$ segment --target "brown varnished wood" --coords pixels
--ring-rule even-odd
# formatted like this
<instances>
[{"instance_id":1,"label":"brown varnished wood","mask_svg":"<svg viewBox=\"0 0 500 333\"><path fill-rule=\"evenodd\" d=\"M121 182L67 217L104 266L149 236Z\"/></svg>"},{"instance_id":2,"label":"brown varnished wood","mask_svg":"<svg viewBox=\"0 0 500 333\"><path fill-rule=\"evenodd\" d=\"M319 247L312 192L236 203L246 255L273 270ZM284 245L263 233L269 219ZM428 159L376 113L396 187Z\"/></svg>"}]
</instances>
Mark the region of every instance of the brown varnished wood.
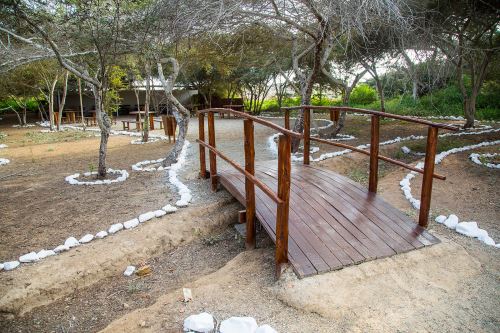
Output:
<instances>
[{"instance_id":1,"label":"brown varnished wood","mask_svg":"<svg viewBox=\"0 0 500 333\"><path fill-rule=\"evenodd\" d=\"M200 145L199 147L200 169L200 177L205 179L207 175L206 162L205 148L204 147ZM199 139L204 142L205 138L204 119L204 114L200 113L198 114L199 126Z\"/></svg>"},{"instance_id":2,"label":"brown varnished wood","mask_svg":"<svg viewBox=\"0 0 500 333\"><path fill-rule=\"evenodd\" d=\"M288 262L288 257L289 209L289 202L291 178L291 157L290 153L291 149L291 137L284 135L279 135L278 146L278 197L283 201L278 204L276 218L276 267L277 277L281 276L282 266Z\"/></svg>"},{"instance_id":3,"label":"brown varnished wood","mask_svg":"<svg viewBox=\"0 0 500 333\"><path fill-rule=\"evenodd\" d=\"M303 277L337 269L377 258L381 258L440 242L395 209L367 190L345 178L330 171L300 164L293 164L290 176L290 205L288 222L288 258L298 276ZM256 187L256 215L272 239L276 241L277 205L266 196L260 189ZM245 203L245 183L244 176L232 170L227 170L220 173L221 184L241 202ZM255 175L269 188L278 188L279 170L275 160L268 163L260 163L255 166ZM423 239L425 244L418 240Z\"/></svg>"},{"instance_id":4,"label":"brown varnished wood","mask_svg":"<svg viewBox=\"0 0 500 333\"><path fill-rule=\"evenodd\" d=\"M246 249L254 249L256 240L255 237L255 186L252 180L245 176L245 187L246 209ZM250 119L244 119L244 140L245 162L245 169L249 174L254 175L255 173L255 168L254 131L253 121Z\"/></svg>"},{"instance_id":5,"label":"brown varnished wood","mask_svg":"<svg viewBox=\"0 0 500 333\"><path fill-rule=\"evenodd\" d=\"M209 154L210 171L211 187L212 191L216 191L218 185L217 176L216 153L210 149ZM208 112L208 127L209 145L215 148L216 147L215 142L215 133L214 116L214 112Z\"/></svg>"},{"instance_id":6,"label":"brown varnished wood","mask_svg":"<svg viewBox=\"0 0 500 333\"><path fill-rule=\"evenodd\" d=\"M304 109L304 131L303 152L303 162L306 166L310 164L310 122L311 124L310 115L310 111L308 108Z\"/></svg>"},{"instance_id":7,"label":"brown varnished wood","mask_svg":"<svg viewBox=\"0 0 500 333\"><path fill-rule=\"evenodd\" d=\"M371 132L370 153L369 176L369 186L368 188L370 192L375 193L377 192L378 180L378 173L379 139L379 131L380 125L379 120L379 116L375 115L371 115Z\"/></svg>"},{"instance_id":8,"label":"brown varnished wood","mask_svg":"<svg viewBox=\"0 0 500 333\"><path fill-rule=\"evenodd\" d=\"M428 224L428 217L430 209L431 198L433 177L435 163L435 159L437 147L438 133L438 128L434 127L429 127L428 132L426 149L426 153L424 165L424 172L422 184L420 205L419 220L419 225L424 228L427 228Z\"/></svg>"}]
</instances>

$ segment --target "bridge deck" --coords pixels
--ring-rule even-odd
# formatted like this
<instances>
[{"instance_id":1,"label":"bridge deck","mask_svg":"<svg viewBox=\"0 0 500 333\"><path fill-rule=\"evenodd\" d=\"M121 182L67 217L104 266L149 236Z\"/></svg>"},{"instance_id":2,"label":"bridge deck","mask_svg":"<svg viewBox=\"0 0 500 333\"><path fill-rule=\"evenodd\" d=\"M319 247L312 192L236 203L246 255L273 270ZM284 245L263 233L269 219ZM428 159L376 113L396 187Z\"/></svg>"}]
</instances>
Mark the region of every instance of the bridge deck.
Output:
<instances>
[{"instance_id":1,"label":"bridge deck","mask_svg":"<svg viewBox=\"0 0 500 333\"><path fill-rule=\"evenodd\" d=\"M337 269L370 260L386 257L439 243L439 240L395 208L354 181L330 171L300 164L292 164L289 224L289 259L298 277L304 277ZM276 204L265 195L260 189L256 187L256 216L272 239L275 241ZM223 170L219 174L221 184L244 205L245 203L244 175L235 170ZM272 189L277 189L277 162L273 161L256 165L255 175Z\"/></svg>"}]
</instances>

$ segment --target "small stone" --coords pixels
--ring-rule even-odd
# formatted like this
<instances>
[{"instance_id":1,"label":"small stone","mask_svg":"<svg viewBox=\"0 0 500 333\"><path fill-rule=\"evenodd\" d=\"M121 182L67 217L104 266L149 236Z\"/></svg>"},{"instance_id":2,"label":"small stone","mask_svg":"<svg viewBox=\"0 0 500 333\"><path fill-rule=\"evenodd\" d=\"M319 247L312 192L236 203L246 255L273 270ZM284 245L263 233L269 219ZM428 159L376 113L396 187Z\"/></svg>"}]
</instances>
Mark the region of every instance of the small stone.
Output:
<instances>
[{"instance_id":1,"label":"small stone","mask_svg":"<svg viewBox=\"0 0 500 333\"><path fill-rule=\"evenodd\" d=\"M46 257L56 255L56 252L52 250L46 250L42 249L42 250L37 253L37 254L40 260L41 259L46 258Z\"/></svg>"},{"instance_id":2,"label":"small stone","mask_svg":"<svg viewBox=\"0 0 500 333\"><path fill-rule=\"evenodd\" d=\"M141 327L146 327L146 321L141 321L139 325Z\"/></svg>"},{"instance_id":3,"label":"small stone","mask_svg":"<svg viewBox=\"0 0 500 333\"><path fill-rule=\"evenodd\" d=\"M442 224L447 218L447 217L443 215L439 215L441 216L436 217L435 222Z\"/></svg>"},{"instance_id":4,"label":"small stone","mask_svg":"<svg viewBox=\"0 0 500 333\"><path fill-rule=\"evenodd\" d=\"M205 312L196 315L192 315L188 317L184 320L184 331L192 331L205 333L210 332L214 329L214 321L213 316Z\"/></svg>"},{"instance_id":5,"label":"small stone","mask_svg":"<svg viewBox=\"0 0 500 333\"><path fill-rule=\"evenodd\" d=\"M65 242L64 245L65 245L70 248L75 247L79 245L80 245L80 244L77 239L73 237L69 237Z\"/></svg>"},{"instance_id":6,"label":"small stone","mask_svg":"<svg viewBox=\"0 0 500 333\"><path fill-rule=\"evenodd\" d=\"M65 245L61 245L57 246L54 250L55 253L60 253L66 251L70 250L69 249L69 246Z\"/></svg>"},{"instance_id":7,"label":"small stone","mask_svg":"<svg viewBox=\"0 0 500 333\"><path fill-rule=\"evenodd\" d=\"M18 261L11 261L9 262L4 262L3 265L4 266L3 269L7 271L12 270L16 268L20 265L20 262Z\"/></svg>"},{"instance_id":8,"label":"small stone","mask_svg":"<svg viewBox=\"0 0 500 333\"><path fill-rule=\"evenodd\" d=\"M148 212L140 215L139 218L138 217L140 223L142 223L152 219L155 217L155 213L153 212Z\"/></svg>"},{"instance_id":9,"label":"small stone","mask_svg":"<svg viewBox=\"0 0 500 333\"><path fill-rule=\"evenodd\" d=\"M101 239L109 235L108 234L106 231L101 231L99 232L94 236L97 238Z\"/></svg>"},{"instance_id":10,"label":"small stone","mask_svg":"<svg viewBox=\"0 0 500 333\"><path fill-rule=\"evenodd\" d=\"M452 213L444 222L444 223L447 227L451 229L455 229L459 221L457 216L453 214Z\"/></svg>"},{"instance_id":11,"label":"small stone","mask_svg":"<svg viewBox=\"0 0 500 333\"><path fill-rule=\"evenodd\" d=\"M27 263L34 262L39 260L39 258L36 252L30 252L30 253L23 255L19 257L19 261L23 263Z\"/></svg>"},{"instance_id":12,"label":"small stone","mask_svg":"<svg viewBox=\"0 0 500 333\"><path fill-rule=\"evenodd\" d=\"M91 234L86 234L86 235L82 237L79 241L79 243L88 243L93 240L94 236Z\"/></svg>"},{"instance_id":13,"label":"small stone","mask_svg":"<svg viewBox=\"0 0 500 333\"><path fill-rule=\"evenodd\" d=\"M127 266L127 267L123 274L125 275L123 276L130 276L134 273L136 269L135 266Z\"/></svg>"},{"instance_id":14,"label":"small stone","mask_svg":"<svg viewBox=\"0 0 500 333\"><path fill-rule=\"evenodd\" d=\"M123 303L123 307L124 309L128 309L130 307L127 303Z\"/></svg>"},{"instance_id":15,"label":"small stone","mask_svg":"<svg viewBox=\"0 0 500 333\"><path fill-rule=\"evenodd\" d=\"M232 317L223 321L220 326L220 333L254 333L258 327L257 323L255 319L251 317Z\"/></svg>"},{"instance_id":16,"label":"small stone","mask_svg":"<svg viewBox=\"0 0 500 333\"><path fill-rule=\"evenodd\" d=\"M123 224L126 229L130 229L134 228L139 225L139 221L136 217L135 219L130 220L123 223Z\"/></svg>"},{"instance_id":17,"label":"small stone","mask_svg":"<svg viewBox=\"0 0 500 333\"><path fill-rule=\"evenodd\" d=\"M110 233L108 234L113 234L123 229L124 227L122 223L117 223L112 225L111 225L108 231Z\"/></svg>"}]
</instances>

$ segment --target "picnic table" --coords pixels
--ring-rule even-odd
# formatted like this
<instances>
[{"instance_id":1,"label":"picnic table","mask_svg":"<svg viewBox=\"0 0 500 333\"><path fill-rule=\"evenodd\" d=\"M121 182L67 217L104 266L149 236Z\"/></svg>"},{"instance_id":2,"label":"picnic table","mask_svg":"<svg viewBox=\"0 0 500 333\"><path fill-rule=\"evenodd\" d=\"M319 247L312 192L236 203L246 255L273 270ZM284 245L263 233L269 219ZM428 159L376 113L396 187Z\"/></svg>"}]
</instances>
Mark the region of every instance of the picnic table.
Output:
<instances>
[{"instance_id":1,"label":"picnic table","mask_svg":"<svg viewBox=\"0 0 500 333\"><path fill-rule=\"evenodd\" d=\"M136 122L139 123L140 121L140 116L144 116L145 115L145 111L134 111L129 113L129 114L134 115L136 115ZM151 130L154 130L154 117L150 115L155 115L153 114L156 112L150 111L147 113L151 116L149 116L149 126Z\"/></svg>"},{"instance_id":2,"label":"picnic table","mask_svg":"<svg viewBox=\"0 0 500 333\"><path fill-rule=\"evenodd\" d=\"M79 111L73 110L66 110L64 111L67 117L67 122L70 123L76 123L77 113L78 115Z\"/></svg>"}]
</instances>

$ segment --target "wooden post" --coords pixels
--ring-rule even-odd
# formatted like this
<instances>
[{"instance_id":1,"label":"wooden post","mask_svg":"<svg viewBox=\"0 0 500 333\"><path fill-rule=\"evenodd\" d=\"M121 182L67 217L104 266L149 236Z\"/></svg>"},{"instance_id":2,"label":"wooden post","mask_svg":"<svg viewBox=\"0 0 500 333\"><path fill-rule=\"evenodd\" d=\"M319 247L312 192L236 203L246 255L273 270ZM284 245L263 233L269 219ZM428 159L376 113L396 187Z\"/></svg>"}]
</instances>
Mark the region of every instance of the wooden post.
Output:
<instances>
[{"instance_id":1,"label":"wooden post","mask_svg":"<svg viewBox=\"0 0 500 333\"><path fill-rule=\"evenodd\" d=\"M245 180L246 208L246 240L245 244L247 249L254 249L256 241L255 234L255 190L254 183L246 177ZM255 157L254 144L254 127L253 120L249 119L244 119L244 140L245 162L245 170L253 176L255 173L254 161Z\"/></svg>"},{"instance_id":2,"label":"wooden post","mask_svg":"<svg viewBox=\"0 0 500 333\"><path fill-rule=\"evenodd\" d=\"M286 109L285 110L285 127L286 129L290 129L290 110Z\"/></svg>"},{"instance_id":3,"label":"wooden post","mask_svg":"<svg viewBox=\"0 0 500 333\"><path fill-rule=\"evenodd\" d=\"M304 110L304 132L303 153L303 161L304 165L309 165L310 163L310 113L311 111L307 108L305 109Z\"/></svg>"},{"instance_id":4,"label":"wooden post","mask_svg":"<svg viewBox=\"0 0 500 333\"><path fill-rule=\"evenodd\" d=\"M337 123L339 120L339 112L338 110L334 110L334 117L333 121Z\"/></svg>"},{"instance_id":5,"label":"wooden post","mask_svg":"<svg viewBox=\"0 0 500 333\"><path fill-rule=\"evenodd\" d=\"M199 145L200 167L200 177L204 179L207 178L206 161L205 148L201 145ZM204 117L204 116L203 112L198 114L199 124L199 140L201 141L205 141Z\"/></svg>"},{"instance_id":6,"label":"wooden post","mask_svg":"<svg viewBox=\"0 0 500 333\"><path fill-rule=\"evenodd\" d=\"M284 135L280 135L278 145L278 197L283 201L277 207L276 234L276 275L278 279L281 274L283 265L288 262L288 228L289 202L291 179L291 157L290 153L291 147L291 137Z\"/></svg>"},{"instance_id":7,"label":"wooden post","mask_svg":"<svg viewBox=\"0 0 500 333\"><path fill-rule=\"evenodd\" d=\"M211 186L212 191L216 192L218 183L216 160L216 154L210 150L209 153L210 172ZM214 112L208 112L208 127L209 145L215 148L216 147L215 140L214 114Z\"/></svg>"},{"instance_id":8,"label":"wooden post","mask_svg":"<svg viewBox=\"0 0 500 333\"><path fill-rule=\"evenodd\" d=\"M369 182L369 192L377 193L378 175L378 166L379 144L379 129L380 125L379 120L379 116L373 115L371 117L371 132L370 155L370 159Z\"/></svg>"},{"instance_id":9,"label":"wooden post","mask_svg":"<svg viewBox=\"0 0 500 333\"><path fill-rule=\"evenodd\" d=\"M431 198L432 190L433 176L435 163L435 157L437 148L438 134L438 127L429 127L428 131L426 151L425 161L424 166L424 170L421 193L420 207L419 220L419 225L425 228L428 226L428 217L430 209Z\"/></svg>"}]
</instances>

